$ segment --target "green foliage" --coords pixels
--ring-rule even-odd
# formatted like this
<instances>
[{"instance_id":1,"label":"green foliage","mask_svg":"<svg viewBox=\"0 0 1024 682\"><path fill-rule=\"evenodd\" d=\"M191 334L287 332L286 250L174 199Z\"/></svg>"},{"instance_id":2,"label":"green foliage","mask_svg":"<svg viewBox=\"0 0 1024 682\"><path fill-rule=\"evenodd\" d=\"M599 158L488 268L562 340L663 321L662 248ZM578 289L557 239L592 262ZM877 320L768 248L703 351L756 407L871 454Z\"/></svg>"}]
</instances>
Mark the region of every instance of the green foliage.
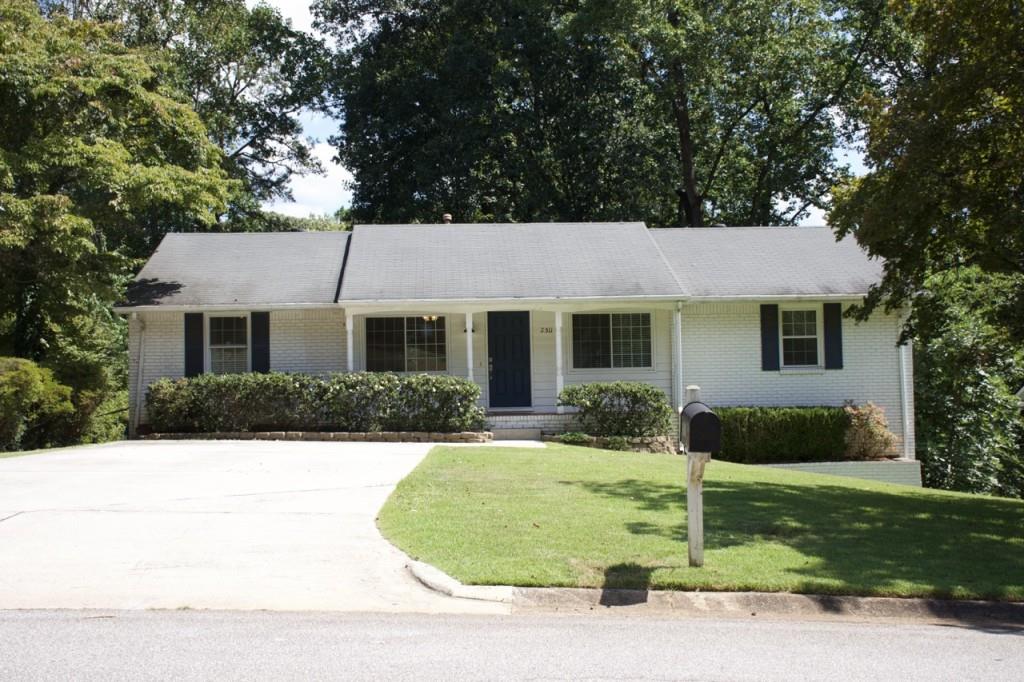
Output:
<instances>
[{"instance_id":1,"label":"green foliage","mask_svg":"<svg viewBox=\"0 0 1024 682\"><path fill-rule=\"evenodd\" d=\"M603 440L602 447L605 449L619 451L626 451L631 449L630 443L625 436L609 436Z\"/></svg>"},{"instance_id":2,"label":"green foliage","mask_svg":"<svg viewBox=\"0 0 1024 682\"><path fill-rule=\"evenodd\" d=\"M723 460L744 463L780 463L843 460L846 452L846 435L851 419L841 407L724 407L714 409L722 424L722 451L716 456Z\"/></svg>"},{"instance_id":3,"label":"green foliage","mask_svg":"<svg viewBox=\"0 0 1024 682\"><path fill-rule=\"evenodd\" d=\"M1015 285L1005 277L985 274L976 268L936 275L928 280L928 293L915 304L914 314L919 340L915 347L915 393L917 449L926 486L1024 497L1024 425L1015 391L1024 385L1024 353L1001 318L1005 302Z\"/></svg>"},{"instance_id":4,"label":"green foliage","mask_svg":"<svg viewBox=\"0 0 1024 682\"><path fill-rule=\"evenodd\" d=\"M292 176L322 171L309 139L305 138L297 115L305 108L318 108L322 102L327 50L317 38L293 28L278 10L262 2L251 7L241 0L45 0L50 15L119 23L118 35L125 45L166 55L163 76L200 117L212 141L221 151L223 169L241 184L231 196L226 228L242 229L261 220L259 202L291 197L288 183Z\"/></svg>"},{"instance_id":5,"label":"green foliage","mask_svg":"<svg viewBox=\"0 0 1024 682\"><path fill-rule=\"evenodd\" d=\"M332 92L342 128L335 141L341 161L355 176L353 208L359 220L378 222L432 221L448 210L460 221L645 219L651 225L754 224L794 223L804 217L809 206L825 206L831 186L845 176L832 151L848 132L838 122L870 80L869 60L890 38L883 3L810 0L786 3L783 11L775 0L744 0L727 4L634 1L469 3L453 0L413 4L375 0L318 0L313 9L338 46Z\"/></svg>"},{"instance_id":6,"label":"green foliage","mask_svg":"<svg viewBox=\"0 0 1024 682\"><path fill-rule=\"evenodd\" d=\"M0 7L0 196L0 353L31 359L53 370L57 380L71 387L75 414L52 437L62 442L110 437L117 428L93 421L125 383L125 323L111 311L136 263L132 257L148 254L167 230L210 229L236 188L221 168L222 154L208 141L206 128L190 107L174 98L179 91L166 82L167 65L156 51L126 48L120 28L87 20L73 21L63 16L45 20L32 0L9 0Z\"/></svg>"},{"instance_id":7,"label":"green foliage","mask_svg":"<svg viewBox=\"0 0 1024 682\"><path fill-rule=\"evenodd\" d=\"M75 413L71 400L71 389L59 383L50 370L40 367L27 359L0 357L0 450L37 449L61 443L59 436L64 430L63 423Z\"/></svg>"},{"instance_id":8,"label":"green foliage","mask_svg":"<svg viewBox=\"0 0 1024 682\"><path fill-rule=\"evenodd\" d=\"M599 382L569 386L559 395L559 404L578 408L577 421L584 432L594 436L622 436L631 437L665 435L669 429L672 413L667 397L662 390L643 382Z\"/></svg>"},{"instance_id":9,"label":"green foliage","mask_svg":"<svg viewBox=\"0 0 1024 682\"><path fill-rule=\"evenodd\" d=\"M559 436L559 440L564 444L571 445L586 445L592 442L593 438L582 432L565 432Z\"/></svg>"},{"instance_id":10,"label":"green foliage","mask_svg":"<svg viewBox=\"0 0 1024 682\"><path fill-rule=\"evenodd\" d=\"M882 304L891 309L915 298L933 275L972 266L1004 279L1009 288L1000 302L999 323L1008 327L1019 348L1024 339L1024 195L1021 191L1024 161L1024 53L1020 49L1024 19L1018 2L948 2L944 0L914 0L890 5L914 38L914 53L899 65L886 91L864 102L868 164L872 171L840 188L830 221L841 234L852 233L871 254L886 259L883 283L873 289L860 313L863 317Z\"/></svg>"},{"instance_id":11,"label":"green foliage","mask_svg":"<svg viewBox=\"0 0 1024 682\"><path fill-rule=\"evenodd\" d=\"M205 374L195 378L174 380L162 379L150 385L146 398L146 409L149 425L158 432L235 432L259 430L384 431L457 432L482 428L483 410L476 405L480 387L462 378L442 375L398 375L387 373L358 373L338 374L323 378L300 374L269 373L265 374L247 373L224 375Z\"/></svg>"}]
</instances>

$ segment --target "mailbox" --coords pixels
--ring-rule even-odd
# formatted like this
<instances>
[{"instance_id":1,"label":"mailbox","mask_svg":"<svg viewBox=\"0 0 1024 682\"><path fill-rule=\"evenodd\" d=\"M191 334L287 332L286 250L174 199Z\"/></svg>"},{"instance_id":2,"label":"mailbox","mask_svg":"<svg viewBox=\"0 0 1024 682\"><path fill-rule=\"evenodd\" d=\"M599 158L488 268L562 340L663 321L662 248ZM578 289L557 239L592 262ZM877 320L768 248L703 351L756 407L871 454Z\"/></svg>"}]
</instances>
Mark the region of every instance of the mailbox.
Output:
<instances>
[{"instance_id":1,"label":"mailbox","mask_svg":"<svg viewBox=\"0 0 1024 682\"><path fill-rule=\"evenodd\" d=\"M690 402L681 411L679 417L679 447L684 452L691 453L702 452L706 453L719 452L721 448L721 424L718 416L705 404L701 402Z\"/></svg>"}]
</instances>

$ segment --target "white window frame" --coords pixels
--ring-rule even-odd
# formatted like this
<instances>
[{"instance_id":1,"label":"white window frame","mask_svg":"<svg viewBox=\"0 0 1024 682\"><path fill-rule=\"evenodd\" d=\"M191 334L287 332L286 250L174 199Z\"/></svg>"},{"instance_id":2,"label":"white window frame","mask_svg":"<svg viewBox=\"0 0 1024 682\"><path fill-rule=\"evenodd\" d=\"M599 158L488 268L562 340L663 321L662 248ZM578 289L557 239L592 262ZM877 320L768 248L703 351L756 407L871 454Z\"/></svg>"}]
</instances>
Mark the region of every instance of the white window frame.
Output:
<instances>
[{"instance_id":1,"label":"white window frame","mask_svg":"<svg viewBox=\"0 0 1024 682\"><path fill-rule=\"evenodd\" d=\"M251 317L248 312L219 312L215 314L205 314L204 333L204 361L205 365L204 369L205 373L214 373L212 368L211 327L211 320L215 318L244 318L246 321L246 368L245 372L248 373L252 371L252 342ZM240 346L229 346L236 348Z\"/></svg>"},{"instance_id":2,"label":"white window frame","mask_svg":"<svg viewBox=\"0 0 1024 682\"><path fill-rule=\"evenodd\" d=\"M380 370L368 370L368 331L366 321L372 319L403 318L403 325L407 324L404 319L409 318L437 317L444 320L445 344L444 360L445 368L441 370L387 370L396 374L434 374L445 375L449 374L451 363L451 357L450 346L452 334L452 315L445 313L393 313L389 314L365 315L362 325L362 366L365 371L384 372ZM408 355L407 328L403 327L403 350L406 367L408 364Z\"/></svg>"},{"instance_id":3,"label":"white window frame","mask_svg":"<svg viewBox=\"0 0 1024 682\"><path fill-rule=\"evenodd\" d=\"M570 374L585 374L599 372L649 372L655 370L656 340L656 313L652 310L598 310L594 311L586 310L576 310L567 313L569 325L565 325L568 329L568 366ZM612 363L614 356L614 335L611 328L611 323L609 319L609 328L611 348L610 357L610 365L606 367L576 367L574 353L575 344L574 339L575 329L574 316L580 314L588 315L592 314L609 316L623 314L649 314L650 326L650 364L646 366L614 367Z\"/></svg>"},{"instance_id":4,"label":"white window frame","mask_svg":"<svg viewBox=\"0 0 1024 682\"><path fill-rule=\"evenodd\" d=\"M779 365L780 371L795 371L820 370L824 368L824 333L823 310L822 305L792 304L779 307L778 329L779 341ZM810 311L815 313L816 342L817 352L817 363L812 365L787 365L784 360L784 338L811 338L806 336L797 336L785 337L783 329L783 316L786 311L790 312L801 311Z\"/></svg>"}]
</instances>

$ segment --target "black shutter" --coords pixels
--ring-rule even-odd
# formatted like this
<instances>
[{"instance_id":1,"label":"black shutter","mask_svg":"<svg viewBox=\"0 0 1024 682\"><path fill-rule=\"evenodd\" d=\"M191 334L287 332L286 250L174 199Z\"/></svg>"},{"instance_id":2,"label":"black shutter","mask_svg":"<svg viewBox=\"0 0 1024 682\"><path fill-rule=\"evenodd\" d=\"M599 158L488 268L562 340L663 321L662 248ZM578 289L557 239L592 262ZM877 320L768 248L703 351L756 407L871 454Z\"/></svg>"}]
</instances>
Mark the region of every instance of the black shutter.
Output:
<instances>
[{"instance_id":1,"label":"black shutter","mask_svg":"<svg viewBox=\"0 0 1024 682\"><path fill-rule=\"evenodd\" d=\"M843 369L842 330L842 307L840 303L827 303L823 305L825 369L830 370Z\"/></svg>"},{"instance_id":2,"label":"black shutter","mask_svg":"<svg viewBox=\"0 0 1024 682\"><path fill-rule=\"evenodd\" d=\"M204 313L187 313L184 315L185 377L191 377L202 375L204 368Z\"/></svg>"},{"instance_id":3,"label":"black shutter","mask_svg":"<svg viewBox=\"0 0 1024 682\"><path fill-rule=\"evenodd\" d=\"M761 327L761 354L763 371L776 371L780 369L779 360L779 309L778 305L760 305Z\"/></svg>"},{"instance_id":4,"label":"black shutter","mask_svg":"<svg viewBox=\"0 0 1024 682\"><path fill-rule=\"evenodd\" d=\"M270 328L269 312L251 312L251 332L252 336L251 351L251 367L253 372L265 373L270 371L270 342L269 338Z\"/></svg>"}]
</instances>

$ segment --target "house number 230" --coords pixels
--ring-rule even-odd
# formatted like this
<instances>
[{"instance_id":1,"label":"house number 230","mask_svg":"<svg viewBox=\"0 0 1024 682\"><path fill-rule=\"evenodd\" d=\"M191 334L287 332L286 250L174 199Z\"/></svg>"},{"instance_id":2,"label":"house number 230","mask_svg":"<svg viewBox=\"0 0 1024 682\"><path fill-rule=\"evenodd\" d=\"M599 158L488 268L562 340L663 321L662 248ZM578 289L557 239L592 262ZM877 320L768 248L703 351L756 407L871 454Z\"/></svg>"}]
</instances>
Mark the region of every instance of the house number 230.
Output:
<instances>
[{"instance_id":1,"label":"house number 230","mask_svg":"<svg viewBox=\"0 0 1024 682\"><path fill-rule=\"evenodd\" d=\"M551 327L540 327L539 329L539 333L544 334L552 334L553 332L553 328Z\"/></svg>"}]
</instances>

